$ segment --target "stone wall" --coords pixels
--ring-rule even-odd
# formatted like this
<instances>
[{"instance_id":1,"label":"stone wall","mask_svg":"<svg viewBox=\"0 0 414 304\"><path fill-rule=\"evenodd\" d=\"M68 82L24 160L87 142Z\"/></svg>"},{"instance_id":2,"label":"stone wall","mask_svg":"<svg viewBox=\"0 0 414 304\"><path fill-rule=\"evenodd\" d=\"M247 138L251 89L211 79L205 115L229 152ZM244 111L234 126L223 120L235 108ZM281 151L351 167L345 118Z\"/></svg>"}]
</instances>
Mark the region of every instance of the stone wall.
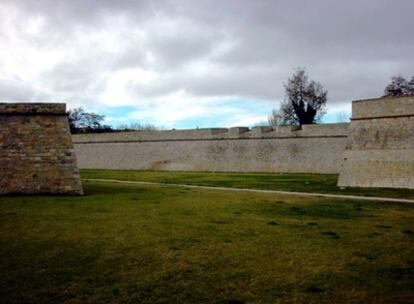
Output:
<instances>
[{"instance_id":1,"label":"stone wall","mask_svg":"<svg viewBox=\"0 0 414 304\"><path fill-rule=\"evenodd\" d=\"M76 161L65 109L65 104L44 104L22 103L16 104L0 103L0 194L11 193L48 193L71 194L82 194L82 187Z\"/></svg>"},{"instance_id":2,"label":"stone wall","mask_svg":"<svg viewBox=\"0 0 414 304\"><path fill-rule=\"evenodd\" d=\"M350 126L347 148L344 154L344 162L338 182L338 186L370 187L414 188L414 97L391 97L376 99L354 101L352 105L352 118Z\"/></svg>"},{"instance_id":3,"label":"stone wall","mask_svg":"<svg viewBox=\"0 0 414 304\"><path fill-rule=\"evenodd\" d=\"M338 186L372 187L414 188L414 97L395 97L353 101L353 115L351 124L304 125L301 131L291 127L222 128L169 131L150 131L79 135L73 136L80 168L162 170L258 172L341 173Z\"/></svg>"},{"instance_id":4,"label":"stone wall","mask_svg":"<svg viewBox=\"0 0 414 304\"><path fill-rule=\"evenodd\" d=\"M0 193L59 193L82 194L82 188L75 158L75 150L80 168L200 171L261 172L341 173L338 186L414 188L414 97L402 97L353 101L353 116L350 124L305 125L299 130L293 127L257 127L250 129L245 127L160 131L145 131L76 135L71 138L64 104L0 104Z\"/></svg>"},{"instance_id":5,"label":"stone wall","mask_svg":"<svg viewBox=\"0 0 414 304\"><path fill-rule=\"evenodd\" d=\"M250 129L241 127L233 128L201 129L169 131L146 131L77 135L73 136L74 144L80 168L123 169L153 170L216 171L249 172L297 172L320 173L339 173L342 161L342 156L346 143L348 124L328 124L324 125L309 125L303 126L302 130L296 130L289 127L258 127Z\"/></svg>"}]
</instances>

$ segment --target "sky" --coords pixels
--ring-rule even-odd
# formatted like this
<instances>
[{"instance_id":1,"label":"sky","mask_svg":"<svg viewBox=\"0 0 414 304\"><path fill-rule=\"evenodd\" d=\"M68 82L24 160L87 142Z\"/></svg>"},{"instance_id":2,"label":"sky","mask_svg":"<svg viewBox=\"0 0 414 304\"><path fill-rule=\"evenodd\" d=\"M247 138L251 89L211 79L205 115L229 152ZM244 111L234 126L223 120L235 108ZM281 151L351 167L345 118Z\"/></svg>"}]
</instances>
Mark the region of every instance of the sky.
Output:
<instances>
[{"instance_id":1,"label":"sky","mask_svg":"<svg viewBox=\"0 0 414 304\"><path fill-rule=\"evenodd\" d=\"M414 0L357 0L351 1L315 0L310 1L244 0L191 0L185 1L151 0L0 0L0 102L65 102L69 108L80 107L106 116L105 123L115 126L133 122L148 123L165 128L178 128L252 126L265 123L268 115L285 97L283 84L299 68L305 68L310 78L321 83L328 91L327 113L323 122L345 121L351 114L351 100L381 96L392 75L401 75L410 79L414 74Z\"/></svg>"}]
</instances>

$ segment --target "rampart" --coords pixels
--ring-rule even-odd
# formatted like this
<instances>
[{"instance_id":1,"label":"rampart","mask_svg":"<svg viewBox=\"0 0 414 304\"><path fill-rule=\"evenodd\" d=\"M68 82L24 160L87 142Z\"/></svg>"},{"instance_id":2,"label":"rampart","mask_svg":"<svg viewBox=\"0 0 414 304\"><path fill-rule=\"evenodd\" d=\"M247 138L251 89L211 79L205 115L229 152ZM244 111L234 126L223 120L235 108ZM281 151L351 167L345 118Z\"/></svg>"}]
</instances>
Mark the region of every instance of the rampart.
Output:
<instances>
[{"instance_id":1,"label":"rampart","mask_svg":"<svg viewBox=\"0 0 414 304\"><path fill-rule=\"evenodd\" d=\"M301 127L256 127L251 129L243 127L183 130L119 132L111 133L75 135L71 138L64 104L0 104L0 193L64 193L79 194L83 192L76 163L75 150L80 168L159 170L246 172L292 172L315 173L340 173L338 186L414 188L414 97L399 97L354 101L351 124L306 125Z\"/></svg>"},{"instance_id":2,"label":"rampart","mask_svg":"<svg viewBox=\"0 0 414 304\"><path fill-rule=\"evenodd\" d=\"M344 156L344 162L338 182L338 186L371 187L414 188L414 97L386 98L354 101L352 105L352 115L347 146Z\"/></svg>"},{"instance_id":3,"label":"rampart","mask_svg":"<svg viewBox=\"0 0 414 304\"><path fill-rule=\"evenodd\" d=\"M340 173L338 186L372 187L414 188L414 97L393 97L354 101L352 105L353 116L350 124L305 125L300 129L293 127L257 127L250 129L245 127L167 131L150 131L79 135L73 136L80 168L158 170L262 172Z\"/></svg>"},{"instance_id":4,"label":"rampart","mask_svg":"<svg viewBox=\"0 0 414 304\"><path fill-rule=\"evenodd\" d=\"M11 193L48 193L71 194L82 194L82 187L76 161L65 109L65 104L46 104L20 103L16 104L0 103L0 194Z\"/></svg>"},{"instance_id":5,"label":"rampart","mask_svg":"<svg viewBox=\"0 0 414 304\"><path fill-rule=\"evenodd\" d=\"M348 124L327 124L323 125L304 125L301 130L290 127L255 127L251 129L242 127L228 128L158 131L143 131L96 134L74 135L73 140L80 168L123 169L152 170L216 171L247 172L297 172L320 173L339 173L340 171L348 133Z\"/></svg>"}]
</instances>

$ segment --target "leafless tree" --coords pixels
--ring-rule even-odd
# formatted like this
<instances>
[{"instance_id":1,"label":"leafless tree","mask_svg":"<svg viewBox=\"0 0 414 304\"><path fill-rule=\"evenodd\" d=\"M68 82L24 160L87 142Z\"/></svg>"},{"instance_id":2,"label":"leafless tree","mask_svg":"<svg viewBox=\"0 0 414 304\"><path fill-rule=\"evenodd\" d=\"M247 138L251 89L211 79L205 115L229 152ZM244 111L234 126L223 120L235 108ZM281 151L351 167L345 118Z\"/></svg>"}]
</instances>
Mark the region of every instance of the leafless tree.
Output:
<instances>
[{"instance_id":1,"label":"leafless tree","mask_svg":"<svg viewBox=\"0 0 414 304\"><path fill-rule=\"evenodd\" d=\"M384 96L409 96L414 95L414 75L410 81L408 81L403 77L399 75L400 76L394 76L391 78L391 82L387 85L384 91Z\"/></svg>"},{"instance_id":2,"label":"leafless tree","mask_svg":"<svg viewBox=\"0 0 414 304\"><path fill-rule=\"evenodd\" d=\"M280 113L284 124L300 125L317 123L325 113L325 107L327 100L327 90L318 82L309 79L304 69L298 69L284 85L286 94L286 98L282 103L280 109Z\"/></svg>"},{"instance_id":3,"label":"leafless tree","mask_svg":"<svg viewBox=\"0 0 414 304\"><path fill-rule=\"evenodd\" d=\"M278 110L277 109L273 109L271 113L268 117L268 122L269 126L278 126L283 124L282 117L282 116Z\"/></svg>"},{"instance_id":4,"label":"leafless tree","mask_svg":"<svg viewBox=\"0 0 414 304\"><path fill-rule=\"evenodd\" d=\"M119 125L117 128L118 131L153 131L160 130L160 128L150 123L146 123L132 122L134 123Z\"/></svg>"},{"instance_id":5,"label":"leafless tree","mask_svg":"<svg viewBox=\"0 0 414 304\"><path fill-rule=\"evenodd\" d=\"M102 123L105 117L104 115L100 115L92 112L85 112L83 108L81 107L77 108L71 109L67 111L69 124L71 133L84 133L103 132L112 131L112 128L110 126L104 125Z\"/></svg>"}]
</instances>

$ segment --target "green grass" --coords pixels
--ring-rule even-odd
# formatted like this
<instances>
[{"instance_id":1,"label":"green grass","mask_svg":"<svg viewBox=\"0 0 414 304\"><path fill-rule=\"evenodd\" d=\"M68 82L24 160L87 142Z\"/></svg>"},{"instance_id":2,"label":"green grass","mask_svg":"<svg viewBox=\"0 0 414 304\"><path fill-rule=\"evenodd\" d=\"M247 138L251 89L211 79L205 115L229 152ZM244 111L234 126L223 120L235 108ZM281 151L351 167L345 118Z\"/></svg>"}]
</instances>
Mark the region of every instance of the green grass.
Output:
<instances>
[{"instance_id":1,"label":"green grass","mask_svg":"<svg viewBox=\"0 0 414 304\"><path fill-rule=\"evenodd\" d=\"M324 193L350 195L373 196L414 199L414 190L404 189L374 188L348 188L342 189L337 186L338 175L334 174L316 174L294 173L257 173L191 172L142 171L130 170L116 170L82 169L80 175L84 178L98 178L153 182L166 183L210 186L258 189Z\"/></svg>"},{"instance_id":2,"label":"green grass","mask_svg":"<svg viewBox=\"0 0 414 304\"><path fill-rule=\"evenodd\" d=\"M0 303L290 303L413 303L414 279L414 205L315 198L287 197L277 195L154 186L128 185L84 182L85 197L47 196L0 196Z\"/></svg>"}]
</instances>

